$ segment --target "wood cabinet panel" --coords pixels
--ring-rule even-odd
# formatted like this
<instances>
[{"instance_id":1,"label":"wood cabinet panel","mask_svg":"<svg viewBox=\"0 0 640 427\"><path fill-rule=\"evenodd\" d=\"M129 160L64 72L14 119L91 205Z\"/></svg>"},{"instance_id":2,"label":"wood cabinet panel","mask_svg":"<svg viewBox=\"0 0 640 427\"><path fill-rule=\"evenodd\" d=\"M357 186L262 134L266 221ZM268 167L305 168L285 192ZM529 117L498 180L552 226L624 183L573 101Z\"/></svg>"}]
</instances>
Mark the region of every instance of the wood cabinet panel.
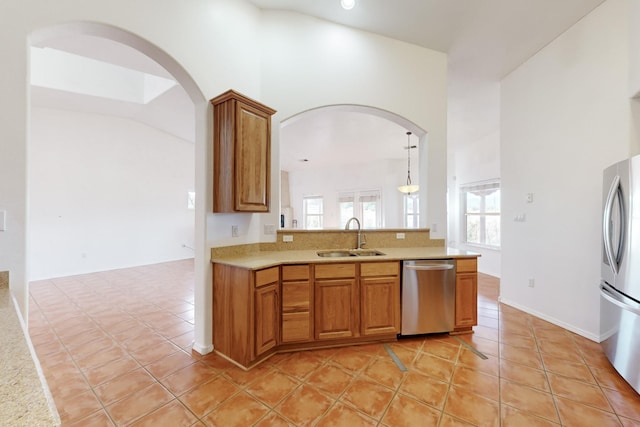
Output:
<instances>
[{"instance_id":1,"label":"wood cabinet panel","mask_svg":"<svg viewBox=\"0 0 640 427\"><path fill-rule=\"evenodd\" d=\"M315 266L315 273L314 277L317 279L344 278L350 278L355 277L356 273L356 263L333 263L331 264L319 264Z\"/></svg>"},{"instance_id":2,"label":"wood cabinet panel","mask_svg":"<svg viewBox=\"0 0 640 427\"><path fill-rule=\"evenodd\" d=\"M285 343L301 341L309 341L312 337L310 327L311 320L309 311L305 311L303 312L290 312L282 314L282 342Z\"/></svg>"},{"instance_id":3,"label":"wood cabinet panel","mask_svg":"<svg viewBox=\"0 0 640 427\"><path fill-rule=\"evenodd\" d=\"M315 338L319 340L342 338L347 338L359 336L359 304L357 283L355 278L347 278L343 279L315 280Z\"/></svg>"},{"instance_id":4,"label":"wood cabinet panel","mask_svg":"<svg viewBox=\"0 0 640 427\"><path fill-rule=\"evenodd\" d=\"M219 352L247 367L252 358L253 310L253 296L251 271L243 269L214 263L213 274L213 340L214 348Z\"/></svg>"},{"instance_id":5,"label":"wood cabinet panel","mask_svg":"<svg viewBox=\"0 0 640 427\"><path fill-rule=\"evenodd\" d=\"M279 267L272 267L266 269L255 271L255 286L260 287L271 283L278 282L280 277L279 272Z\"/></svg>"},{"instance_id":6,"label":"wood cabinet panel","mask_svg":"<svg viewBox=\"0 0 640 427\"><path fill-rule=\"evenodd\" d=\"M286 265L282 267L282 281L308 280L310 277L310 265L304 264L300 265Z\"/></svg>"},{"instance_id":7,"label":"wood cabinet panel","mask_svg":"<svg viewBox=\"0 0 640 427\"><path fill-rule=\"evenodd\" d=\"M467 272L477 272L477 258L469 258L465 259L457 259L456 262L456 272L460 273Z\"/></svg>"},{"instance_id":8,"label":"wood cabinet panel","mask_svg":"<svg viewBox=\"0 0 640 427\"><path fill-rule=\"evenodd\" d=\"M361 329L363 335L387 334L392 333L399 333L400 329L399 276L393 277L369 278L361 278L360 285L362 314L361 312Z\"/></svg>"},{"instance_id":9,"label":"wood cabinet panel","mask_svg":"<svg viewBox=\"0 0 640 427\"><path fill-rule=\"evenodd\" d=\"M362 277L381 276L398 276L400 269L400 264L396 260L391 262L378 262L362 263L360 269L361 270L360 274Z\"/></svg>"},{"instance_id":10,"label":"wood cabinet panel","mask_svg":"<svg viewBox=\"0 0 640 427\"><path fill-rule=\"evenodd\" d=\"M261 287L255 290L255 355L258 356L270 349L275 347L278 343L279 327L279 313L278 298L279 290L278 282L270 285Z\"/></svg>"},{"instance_id":11,"label":"wood cabinet panel","mask_svg":"<svg viewBox=\"0 0 640 427\"><path fill-rule=\"evenodd\" d=\"M469 327L477 325L477 273L459 273L456 275L455 310L455 328Z\"/></svg>"}]
</instances>

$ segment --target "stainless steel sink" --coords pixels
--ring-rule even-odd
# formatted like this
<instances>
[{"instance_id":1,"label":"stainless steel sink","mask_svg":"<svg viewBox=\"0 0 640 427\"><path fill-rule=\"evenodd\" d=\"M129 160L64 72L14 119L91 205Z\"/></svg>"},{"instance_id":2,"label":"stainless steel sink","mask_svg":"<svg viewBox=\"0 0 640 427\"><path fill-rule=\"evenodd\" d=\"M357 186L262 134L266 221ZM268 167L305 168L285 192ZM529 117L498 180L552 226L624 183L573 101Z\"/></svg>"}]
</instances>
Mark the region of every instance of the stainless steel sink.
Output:
<instances>
[{"instance_id":1,"label":"stainless steel sink","mask_svg":"<svg viewBox=\"0 0 640 427\"><path fill-rule=\"evenodd\" d=\"M317 255L321 257L341 257L364 256L375 256L386 255L378 250L361 249L355 250L330 250L318 251Z\"/></svg>"},{"instance_id":2,"label":"stainless steel sink","mask_svg":"<svg viewBox=\"0 0 640 427\"><path fill-rule=\"evenodd\" d=\"M376 256L385 255L385 254L379 251L375 250L363 249L359 249L361 250L354 250L350 252L358 256Z\"/></svg>"},{"instance_id":3,"label":"stainless steel sink","mask_svg":"<svg viewBox=\"0 0 640 427\"><path fill-rule=\"evenodd\" d=\"M347 257L354 256L356 255L347 250L330 250L328 251L321 251L317 252L317 255L321 257Z\"/></svg>"}]
</instances>

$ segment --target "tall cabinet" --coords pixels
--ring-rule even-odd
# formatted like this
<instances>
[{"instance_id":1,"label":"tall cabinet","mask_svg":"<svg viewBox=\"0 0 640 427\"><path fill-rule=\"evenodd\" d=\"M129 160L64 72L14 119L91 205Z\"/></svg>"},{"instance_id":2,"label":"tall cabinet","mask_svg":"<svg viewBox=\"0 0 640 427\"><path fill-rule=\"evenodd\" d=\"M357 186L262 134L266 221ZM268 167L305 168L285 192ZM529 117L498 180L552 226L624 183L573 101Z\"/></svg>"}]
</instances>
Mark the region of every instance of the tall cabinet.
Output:
<instances>
[{"instance_id":1,"label":"tall cabinet","mask_svg":"<svg viewBox=\"0 0 640 427\"><path fill-rule=\"evenodd\" d=\"M271 117L276 111L231 89L210 101L213 106L214 134L213 158L213 212L268 212L270 199L271 127Z\"/></svg>"}]
</instances>

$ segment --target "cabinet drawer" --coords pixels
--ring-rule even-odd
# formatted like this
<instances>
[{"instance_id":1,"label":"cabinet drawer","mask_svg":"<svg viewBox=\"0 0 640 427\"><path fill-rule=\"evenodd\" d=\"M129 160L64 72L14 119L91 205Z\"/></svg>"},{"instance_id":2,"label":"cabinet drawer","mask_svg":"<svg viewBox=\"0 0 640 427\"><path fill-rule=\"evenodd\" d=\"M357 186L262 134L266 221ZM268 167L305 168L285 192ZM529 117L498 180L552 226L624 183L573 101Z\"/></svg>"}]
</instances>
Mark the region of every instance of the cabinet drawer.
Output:
<instances>
[{"instance_id":1,"label":"cabinet drawer","mask_svg":"<svg viewBox=\"0 0 640 427\"><path fill-rule=\"evenodd\" d=\"M374 276L397 276L399 273L399 262L374 262L372 263L362 263L360 269L361 267L361 276L365 277Z\"/></svg>"},{"instance_id":2,"label":"cabinet drawer","mask_svg":"<svg viewBox=\"0 0 640 427\"><path fill-rule=\"evenodd\" d=\"M256 288L272 283L279 281L279 267L274 267L266 269L260 270L255 272L255 286Z\"/></svg>"},{"instance_id":3,"label":"cabinet drawer","mask_svg":"<svg viewBox=\"0 0 640 427\"><path fill-rule=\"evenodd\" d=\"M477 270L477 259L475 258L471 258L467 259L457 259L456 264L456 271L457 273L466 272L476 272Z\"/></svg>"},{"instance_id":4,"label":"cabinet drawer","mask_svg":"<svg viewBox=\"0 0 640 427\"><path fill-rule=\"evenodd\" d=\"M310 329L310 313L308 312L290 313L284 313L282 316L282 342L306 341L311 338Z\"/></svg>"},{"instance_id":5,"label":"cabinet drawer","mask_svg":"<svg viewBox=\"0 0 640 427\"><path fill-rule=\"evenodd\" d=\"M335 264L319 264L315 266L315 279L340 278L351 278L355 277L356 265L353 263L339 263Z\"/></svg>"},{"instance_id":6,"label":"cabinet drawer","mask_svg":"<svg viewBox=\"0 0 640 427\"><path fill-rule=\"evenodd\" d=\"M282 281L309 280L309 265L288 265L282 267Z\"/></svg>"},{"instance_id":7,"label":"cabinet drawer","mask_svg":"<svg viewBox=\"0 0 640 427\"><path fill-rule=\"evenodd\" d=\"M282 284L282 309L283 313L304 311L308 311L310 306L310 286L308 282L291 282Z\"/></svg>"}]
</instances>

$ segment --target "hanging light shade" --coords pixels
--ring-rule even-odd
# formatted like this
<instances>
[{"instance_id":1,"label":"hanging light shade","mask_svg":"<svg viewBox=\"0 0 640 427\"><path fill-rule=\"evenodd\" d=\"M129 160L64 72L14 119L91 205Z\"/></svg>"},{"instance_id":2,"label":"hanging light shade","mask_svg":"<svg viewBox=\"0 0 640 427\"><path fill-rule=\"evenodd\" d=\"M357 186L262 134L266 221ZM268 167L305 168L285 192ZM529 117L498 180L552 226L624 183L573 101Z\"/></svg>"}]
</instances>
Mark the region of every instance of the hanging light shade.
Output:
<instances>
[{"instance_id":1,"label":"hanging light shade","mask_svg":"<svg viewBox=\"0 0 640 427\"><path fill-rule=\"evenodd\" d=\"M410 156L410 151L412 147L410 143L410 137L412 132L408 131L407 134L408 143L407 147L407 156L408 160L407 173L407 179L406 184L398 187L398 191L405 194L409 194L417 192L419 189L419 185L415 184L412 184L411 179L410 173L411 169L410 162L411 157Z\"/></svg>"}]
</instances>

